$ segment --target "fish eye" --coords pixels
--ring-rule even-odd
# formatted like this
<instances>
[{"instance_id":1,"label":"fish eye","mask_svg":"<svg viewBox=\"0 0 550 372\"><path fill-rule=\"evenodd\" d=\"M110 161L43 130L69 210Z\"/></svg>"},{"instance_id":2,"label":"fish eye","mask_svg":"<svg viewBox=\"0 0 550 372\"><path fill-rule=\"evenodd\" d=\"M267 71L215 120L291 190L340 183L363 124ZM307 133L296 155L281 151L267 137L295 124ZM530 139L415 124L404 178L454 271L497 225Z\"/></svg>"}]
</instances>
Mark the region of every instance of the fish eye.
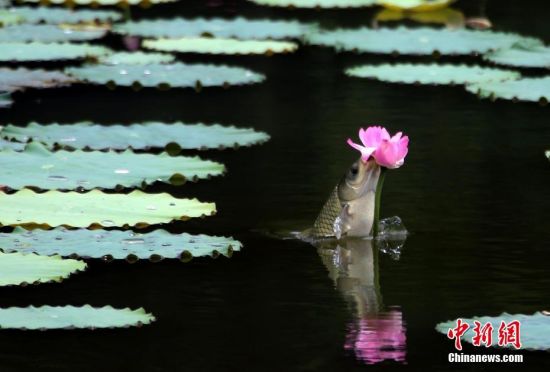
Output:
<instances>
[{"instance_id":1,"label":"fish eye","mask_svg":"<svg viewBox=\"0 0 550 372\"><path fill-rule=\"evenodd\" d=\"M356 163L354 163L351 167L349 171L349 175L352 177L353 177L357 176L358 172L358 164Z\"/></svg>"}]
</instances>

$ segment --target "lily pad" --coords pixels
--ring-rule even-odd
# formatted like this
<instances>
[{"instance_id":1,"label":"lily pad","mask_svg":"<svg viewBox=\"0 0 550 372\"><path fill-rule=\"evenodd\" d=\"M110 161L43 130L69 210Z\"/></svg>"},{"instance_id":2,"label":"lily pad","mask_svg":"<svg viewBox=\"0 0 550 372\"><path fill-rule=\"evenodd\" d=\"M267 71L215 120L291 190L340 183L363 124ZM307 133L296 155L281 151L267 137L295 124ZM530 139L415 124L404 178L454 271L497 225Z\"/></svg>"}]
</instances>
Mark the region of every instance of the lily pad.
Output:
<instances>
[{"instance_id":1,"label":"lily pad","mask_svg":"<svg viewBox=\"0 0 550 372\"><path fill-rule=\"evenodd\" d=\"M13 103L12 97L10 92L0 92L0 108L6 108L10 107ZM1 144L0 146L0 150L4 148Z\"/></svg>"},{"instance_id":2,"label":"lily pad","mask_svg":"<svg viewBox=\"0 0 550 372\"><path fill-rule=\"evenodd\" d=\"M190 19L181 18L165 19L143 20L114 25L113 32L126 35L139 36L149 38L172 38L197 37L208 35L219 38L233 38L246 40L279 39L300 39L315 26L311 24L306 24L295 21L260 19L256 20L239 17L230 20L218 18L206 19L202 18Z\"/></svg>"},{"instance_id":3,"label":"lily pad","mask_svg":"<svg viewBox=\"0 0 550 372\"><path fill-rule=\"evenodd\" d=\"M0 233L0 248L6 252L34 253L46 256L58 255L66 257L99 258L105 259L107 257L119 260L125 259L132 263L140 259L149 259L155 262L165 258L187 261L194 257L209 256L216 257L221 254L229 258L234 251L239 251L242 246L240 242L228 237L184 234L172 234L164 230L155 230L149 233L139 234L129 231L112 230L108 231L89 230L85 229L69 230L62 227L51 230L27 230L16 226L14 233Z\"/></svg>"},{"instance_id":4,"label":"lily pad","mask_svg":"<svg viewBox=\"0 0 550 372\"><path fill-rule=\"evenodd\" d=\"M188 87L204 87L259 83L265 79L264 75L243 68L218 65L194 64L175 63L171 64L127 65L110 66L106 65L90 65L82 67L65 69L68 74L81 80L97 84L109 84L123 86L168 88L173 87L183 88Z\"/></svg>"},{"instance_id":5,"label":"lily pad","mask_svg":"<svg viewBox=\"0 0 550 372\"><path fill-rule=\"evenodd\" d=\"M116 65L135 64L139 65L156 64L170 63L175 60L175 56L170 54L160 53L146 53L137 51L139 52L123 52L115 53L99 58L98 61L100 63L110 65Z\"/></svg>"},{"instance_id":6,"label":"lily pad","mask_svg":"<svg viewBox=\"0 0 550 372\"><path fill-rule=\"evenodd\" d=\"M187 53L222 54L262 54L285 53L293 52L298 48L297 44L291 42L267 40L244 40L232 39L210 38L203 37L201 38L161 39L151 40L144 40L143 47L159 51Z\"/></svg>"},{"instance_id":7,"label":"lily pad","mask_svg":"<svg viewBox=\"0 0 550 372\"><path fill-rule=\"evenodd\" d=\"M352 8L367 7L377 5L378 0L248 0L261 5L279 7L306 8Z\"/></svg>"},{"instance_id":8,"label":"lily pad","mask_svg":"<svg viewBox=\"0 0 550 372\"><path fill-rule=\"evenodd\" d=\"M74 79L58 71L50 71L38 69L33 70L22 68L14 69L4 68L0 68L0 91L11 92L27 88L49 88L69 85L75 81Z\"/></svg>"},{"instance_id":9,"label":"lily pad","mask_svg":"<svg viewBox=\"0 0 550 372\"><path fill-rule=\"evenodd\" d=\"M521 341L521 349L542 350L550 350L550 338L547 336L550 331L550 316L544 314L539 311L531 315L519 314L512 314L504 313L498 316L492 317L487 316L483 317L475 317L471 319L466 319L462 318L463 323L464 322L471 326L462 337L462 341L472 343L474 321L478 321L483 325L489 321L493 327L492 341L493 339L493 347L498 346L498 330L502 320L507 324L512 321L517 320L521 323L521 331L520 335ZM439 323L436 327L437 331L446 335L449 329L456 327L456 320Z\"/></svg>"},{"instance_id":10,"label":"lily pad","mask_svg":"<svg viewBox=\"0 0 550 372\"><path fill-rule=\"evenodd\" d=\"M7 141L3 139L0 139L0 151L5 151L3 150L10 149L16 151L21 151L25 148L25 144L17 142ZM2 102L0 99L0 108L2 108L1 104Z\"/></svg>"},{"instance_id":11,"label":"lily pad","mask_svg":"<svg viewBox=\"0 0 550 372\"><path fill-rule=\"evenodd\" d=\"M11 12L11 11L3 9L0 9L0 27L3 27L20 23L23 21L23 18L20 16Z\"/></svg>"},{"instance_id":12,"label":"lily pad","mask_svg":"<svg viewBox=\"0 0 550 372\"><path fill-rule=\"evenodd\" d=\"M46 5L61 5L61 4L69 6L79 5L88 6L118 6L122 7L133 6L140 6L146 8L152 5L170 3L178 0L18 0L23 3L28 3Z\"/></svg>"},{"instance_id":13,"label":"lily pad","mask_svg":"<svg viewBox=\"0 0 550 372\"><path fill-rule=\"evenodd\" d=\"M153 224L169 223L174 220L185 220L190 218L211 215L215 213L215 203L201 203L196 199L179 199L165 193L157 194L148 194L138 190L132 192L128 194L106 194L98 190L93 190L86 193L50 191L43 193L37 193L28 189L24 189L12 194L7 194L0 192L0 224L4 225L55 226L89 227L98 226L108 227L119 226L123 227L130 226L143 227Z\"/></svg>"},{"instance_id":14,"label":"lily pad","mask_svg":"<svg viewBox=\"0 0 550 372\"><path fill-rule=\"evenodd\" d=\"M73 152L63 151L51 152L41 144L35 142L28 144L23 153L10 150L0 151L0 184L15 189L20 189L33 186L42 189L56 189L67 190L100 188L113 189L119 186L128 187L137 187L154 183L158 181L181 185L187 180L195 181L222 174L226 169L221 163L203 160L198 157L173 157L165 153L159 155L149 154L137 154L130 150L120 153L112 151L108 152L87 152L79 150Z\"/></svg>"},{"instance_id":15,"label":"lily pad","mask_svg":"<svg viewBox=\"0 0 550 372\"><path fill-rule=\"evenodd\" d=\"M348 69L345 71L348 76L377 79L386 82L411 84L415 83L426 84L461 84L517 79L522 76L518 73L513 71L475 66L441 64L384 64L382 65L365 65Z\"/></svg>"},{"instance_id":16,"label":"lily pad","mask_svg":"<svg viewBox=\"0 0 550 372\"><path fill-rule=\"evenodd\" d=\"M532 101L534 102L547 103L550 99L550 77L545 77L541 78L523 78L518 80L497 82L497 81L488 82L476 84L470 84L465 87L470 92L478 95L483 98L498 98L510 100Z\"/></svg>"},{"instance_id":17,"label":"lily pad","mask_svg":"<svg viewBox=\"0 0 550 372\"><path fill-rule=\"evenodd\" d=\"M80 307L70 306L42 306L38 307L30 306L24 308L20 307L0 308L0 329L40 330L57 329L76 329L117 328L126 328L132 326L139 326L152 323L156 319L153 315L145 312L143 308L132 310L127 308L123 309L116 309L110 306L106 306L101 308L95 308L89 305Z\"/></svg>"},{"instance_id":18,"label":"lily pad","mask_svg":"<svg viewBox=\"0 0 550 372\"><path fill-rule=\"evenodd\" d=\"M385 28L373 29L364 27L356 29L339 29L332 31L322 31L309 34L306 38L311 45L329 46L342 51L353 51L388 54L392 53L416 55L426 55L437 53L444 55L459 55L475 53L483 53L493 50L505 48L523 44L531 45L542 44L540 40L511 33L458 29L408 28L404 27L394 28Z\"/></svg>"},{"instance_id":19,"label":"lily pad","mask_svg":"<svg viewBox=\"0 0 550 372\"><path fill-rule=\"evenodd\" d=\"M25 7L14 7L9 9L9 12L24 19L25 23L32 24L42 23L49 24L72 24L96 22L112 22L120 20L122 17L121 13L115 11L105 10L88 10L86 9L78 10L62 8L44 7Z\"/></svg>"},{"instance_id":20,"label":"lily pad","mask_svg":"<svg viewBox=\"0 0 550 372\"><path fill-rule=\"evenodd\" d=\"M106 34L106 30L78 30L66 29L56 25L42 24L35 25L33 24L24 24L20 25L16 25L0 28L0 43L8 42L8 43L31 42L43 42L47 43L54 42L83 41L102 38Z\"/></svg>"},{"instance_id":21,"label":"lily pad","mask_svg":"<svg viewBox=\"0 0 550 372\"><path fill-rule=\"evenodd\" d=\"M491 62L503 65L532 68L546 68L550 69L550 47L539 45L536 45L527 47L516 46L511 48L498 50L484 55L484 59Z\"/></svg>"},{"instance_id":22,"label":"lily pad","mask_svg":"<svg viewBox=\"0 0 550 372\"><path fill-rule=\"evenodd\" d=\"M84 262L71 259L62 259L59 255L47 257L34 254L12 253L0 253L0 286L15 285L21 285L35 283L59 282L76 272L85 270L86 266Z\"/></svg>"},{"instance_id":23,"label":"lily pad","mask_svg":"<svg viewBox=\"0 0 550 372\"><path fill-rule=\"evenodd\" d=\"M456 0L378 0L379 4L389 9L396 10L402 10L416 12L421 12L432 11L447 7Z\"/></svg>"},{"instance_id":24,"label":"lily pad","mask_svg":"<svg viewBox=\"0 0 550 372\"><path fill-rule=\"evenodd\" d=\"M83 59L89 57L96 57L109 54L111 51L104 47L82 43L78 44L66 43L41 43L37 42L27 43L0 43L0 61L5 62L22 61L43 61L60 60Z\"/></svg>"},{"instance_id":25,"label":"lily pad","mask_svg":"<svg viewBox=\"0 0 550 372\"><path fill-rule=\"evenodd\" d=\"M16 140L22 142L26 142L30 139L41 142L52 148L57 144L66 147L80 149L88 148L96 150L114 149L121 150L129 148L142 150L152 148L169 148L172 154L182 149L211 149L244 146L249 146L267 141L270 137L265 133L256 131L250 128L239 128L231 126L195 124L150 122L127 125L113 125L107 126L86 122L72 124L53 124L43 125L36 123L31 123L24 127L8 125L0 131L2 137Z\"/></svg>"}]
</instances>

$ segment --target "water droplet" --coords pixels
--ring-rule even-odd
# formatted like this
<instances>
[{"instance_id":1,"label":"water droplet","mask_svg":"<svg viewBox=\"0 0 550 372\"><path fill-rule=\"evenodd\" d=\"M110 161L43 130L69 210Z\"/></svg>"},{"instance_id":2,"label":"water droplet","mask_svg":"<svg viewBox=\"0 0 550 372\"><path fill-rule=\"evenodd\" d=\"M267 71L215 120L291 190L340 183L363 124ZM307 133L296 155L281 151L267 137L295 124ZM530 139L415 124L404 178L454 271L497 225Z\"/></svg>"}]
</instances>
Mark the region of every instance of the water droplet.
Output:
<instances>
[{"instance_id":1,"label":"water droplet","mask_svg":"<svg viewBox=\"0 0 550 372\"><path fill-rule=\"evenodd\" d=\"M76 138L74 137L69 137L65 138L61 138L59 141L60 142L75 142L76 140Z\"/></svg>"},{"instance_id":2,"label":"water droplet","mask_svg":"<svg viewBox=\"0 0 550 372\"><path fill-rule=\"evenodd\" d=\"M131 172L127 169L116 169L114 172L117 174L127 174Z\"/></svg>"},{"instance_id":3,"label":"water droplet","mask_svg":"<svg viewBox=\"0 0 550 372\"><path fill-rule=\"evenodd\" d=\"M68 179L69 178L62 176L52 175L48 177L48 180L57 181L67 181Z\"/></svg>"},{"instance_id":4,"label":"water droplet","mask_svg":"<svg viewBox=\"0 0 550 372\"><path fill-rule=\"evenodd\" d=\"M124 239L121 241L125 244L144 244L145 242L145 240L141 238L126 238L128 239Z\"/></svg>"},{"instance_id":5,"label":"water droplet","mask_svg":"<svg viewBox=\"0 0 550 372\"><path fill-rule=\"evenodd\" d=\"M149 70L144 70L144 75L151 75L151 71Z\"/></svg>"},{"instance_id":6,"label":"water droplet","mask_svg":"<svg viewBox=\"0 0 550 372\"><path fill-rule=\"evenodd\" d=\"M419 40L420 42L425 44L428 43L430 42L428 41L430 41L428 37L420 37Z\"/></svg>"},{"instance_id":7,"label":"water droplet","mask_svg":"<svg viewBox=\"0 0 550 372\"><path fill-rule=\"evenodd\" d=\"M165 247L172 246L172 244L170 243L162 243L161 246Z\"/></svg>"},{"instance_id":8,"label":"water droplet","mask_svg":"<svg viewBox=\"0 0 550 372\"><path fill-rule=\"evenodd\" d=\"M147 210L157 210L157 207L152 205L148 205L150 206L147 206Z\"/></svg>"},{"instance_id":9,"label":"water droplet","mask_svg":"<svg viewBox=\"0 0 550 372\"><path fill-rule=\"evenodd\" d=\"M44 165L40 168L42 169L46 169L44 170L49 169L50 169L54 167L54 165L52 164L45 164L47 165Z\"/></svg>"},{"instance_id":10,"label":"water droplet","mask_svg":"<svg viewBox=\"0 0 550 372\"><path fill-rule=\"evenodd\" d=\"M103 220L102 222L101 220L101 225L105 226L106 227L113 226L115 225L114 221L110 220Z\"/></svg>"},{"instance_id":11,"label":"water droplet","mask_svg":"<svg viewBox=\"0 0 550 372\"><path fill-rule=\"evenodd\" d=\"M127 75L128 73L126 70L122 69L120 71L121 76L122 75Z\"/></svg>"}]
</instances>

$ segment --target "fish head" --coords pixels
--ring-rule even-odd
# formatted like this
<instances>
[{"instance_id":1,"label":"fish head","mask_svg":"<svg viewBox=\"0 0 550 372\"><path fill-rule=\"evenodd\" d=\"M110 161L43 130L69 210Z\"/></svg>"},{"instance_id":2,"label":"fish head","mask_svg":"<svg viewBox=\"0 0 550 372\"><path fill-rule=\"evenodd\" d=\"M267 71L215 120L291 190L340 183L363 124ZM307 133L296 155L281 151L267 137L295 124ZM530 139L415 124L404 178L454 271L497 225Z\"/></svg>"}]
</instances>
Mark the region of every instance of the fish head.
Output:
<instances>
[{"instance_id":1,"label":"fish head","mask_svg":"<svg viewBox=\"0 0 550 372\"><path fill-rule=\"evenodd\" d=\"M342 208L341 212L335 223L334 229L348 236L365 237L371 234L374 221L376 191L378 183L380 177L381 169L374 159L364 162L359 158L350 167L338 185L338 195ZM336 232L336 236L341 235Z\"/></svg>"}]
</instances>

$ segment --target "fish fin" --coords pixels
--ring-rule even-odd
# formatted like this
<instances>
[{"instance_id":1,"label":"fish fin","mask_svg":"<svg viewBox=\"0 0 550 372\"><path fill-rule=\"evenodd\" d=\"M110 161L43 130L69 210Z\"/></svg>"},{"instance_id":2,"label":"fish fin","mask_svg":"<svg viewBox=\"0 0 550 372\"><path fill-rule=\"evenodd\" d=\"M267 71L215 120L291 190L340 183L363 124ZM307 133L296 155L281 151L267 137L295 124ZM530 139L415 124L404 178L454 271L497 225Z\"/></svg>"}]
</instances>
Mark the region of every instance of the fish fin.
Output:
<instances>
[{"instance_id":1,"label":"fish fin","mask_svg":"<svg viewBox=\"0 0 550 372\"><path fill-rule=\"evenodd\" d=\"M347 233L351 228L349 221L352 216L353 215L349 204L345 204L341 210L341 211L334 221L333 228L334 234L338 240Z\"/></svg>"}]
</instances>

